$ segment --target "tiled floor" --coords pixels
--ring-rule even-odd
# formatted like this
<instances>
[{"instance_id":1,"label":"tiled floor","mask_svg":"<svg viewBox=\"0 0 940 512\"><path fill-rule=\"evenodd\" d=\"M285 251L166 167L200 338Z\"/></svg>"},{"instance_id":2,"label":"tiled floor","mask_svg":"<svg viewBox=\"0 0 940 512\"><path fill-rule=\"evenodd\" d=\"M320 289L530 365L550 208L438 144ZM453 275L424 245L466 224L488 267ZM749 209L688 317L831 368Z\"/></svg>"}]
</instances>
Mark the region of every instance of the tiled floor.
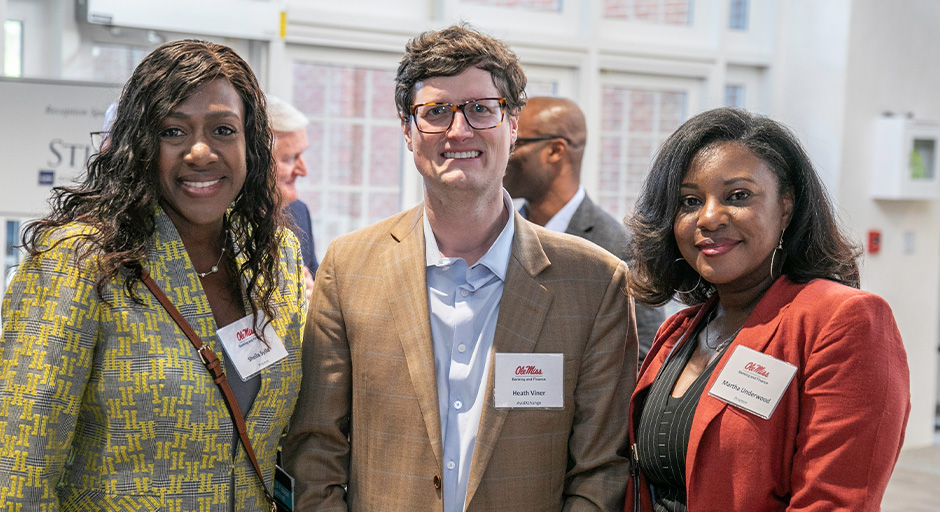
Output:
<instances>
[{"instance_id":1,"label":"tiled floor","mask_svg":"<svg viewBox=\"0 0 940 512\"><path fill-rule=\"evenodd\" d=\"M887 488L882 505L882 512L940 512L940 444L935 444L930 447L902 451L897 465Z\"/></svg>"}]
</instances>

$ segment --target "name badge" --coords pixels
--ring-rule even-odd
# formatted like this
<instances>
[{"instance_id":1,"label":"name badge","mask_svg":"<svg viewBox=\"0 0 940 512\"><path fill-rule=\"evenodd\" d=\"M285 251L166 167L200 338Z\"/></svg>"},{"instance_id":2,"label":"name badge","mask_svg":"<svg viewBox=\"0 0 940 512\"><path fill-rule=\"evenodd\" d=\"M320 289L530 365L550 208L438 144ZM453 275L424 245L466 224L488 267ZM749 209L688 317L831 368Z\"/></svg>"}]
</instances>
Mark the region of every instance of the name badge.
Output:
<instances>
[{"instance_id":1,"label":"name badge","mask_svg":"<svg viewBox=\"0 0 940 512\"><path fill-rule=\"evenodd\" d=\"M495 353L495 408L528 408L551 409L564 407L563 386L563 354L519 353Z\"/></svg>"},{"instance_id":2,"label":"name badge","mask_svg":"<svg viewBox=\"0 0 940 512\"><path fill-rule=\"evenodd\" d=\"M248 380L269 366L287 357L287 352L282 342L276 333L272 324L268 324L264 330L264 336L267 346L257 337L253 327L253 316L249 315L239 320L219 329L217 333L223 345L229 361L235 368L242 381ZM260 325L264 314L259 310L258 315Z\"/></svg>"},{"instance_id":3,"label":"name badge","mask_svg":"<svg viewBox=\"0 0 940 512\"><path fill-rule=\"evenodd\" d=\"M743 346L737 346L710 390L709 395L754 414L764 419L770 418L797 370L796 366Z\"/></svg>"},{"instance_id":4,"label":"name badge","mask_svg":"<svg viewBox=\"0 0 940 512\"><path fill-rule=\"evenodd\" d=\"M273 496L278 505L277 511L293 512L294 507L294 501L293 496L295 481L293 477L283 469L280 465L275 465L275 474L273 484Z\"/></svg>"}]
</instances>

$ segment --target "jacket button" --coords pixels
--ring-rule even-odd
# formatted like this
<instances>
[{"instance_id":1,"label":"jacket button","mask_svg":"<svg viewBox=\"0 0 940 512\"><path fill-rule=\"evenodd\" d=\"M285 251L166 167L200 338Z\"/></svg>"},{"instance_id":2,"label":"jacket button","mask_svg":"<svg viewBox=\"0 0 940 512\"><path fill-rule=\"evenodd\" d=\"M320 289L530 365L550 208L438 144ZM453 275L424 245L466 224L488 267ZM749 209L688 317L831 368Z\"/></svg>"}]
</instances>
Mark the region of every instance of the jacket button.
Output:
<instances>
[{"instance_id":1,"label":"jacket button","mask_svg":"<svg viewBox=\"0 0 940 512\"><path fill-rule=\"evenodd\" d=\"M442 483L441 478L438 474L433 477L433 482L434 488L438 490L441 489Z\"/></svg>"}]
</instances>

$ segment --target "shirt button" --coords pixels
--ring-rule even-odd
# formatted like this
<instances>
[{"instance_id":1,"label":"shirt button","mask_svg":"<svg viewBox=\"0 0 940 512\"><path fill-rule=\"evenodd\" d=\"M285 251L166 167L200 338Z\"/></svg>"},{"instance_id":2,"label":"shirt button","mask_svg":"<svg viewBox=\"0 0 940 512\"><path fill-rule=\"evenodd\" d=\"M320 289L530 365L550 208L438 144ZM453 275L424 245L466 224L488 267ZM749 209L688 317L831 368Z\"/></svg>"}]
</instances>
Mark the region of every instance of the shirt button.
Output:
<instances>
[{"instance_id":1,"label":"shirt button","mask_svg":"<svg viewBox=\"0 0 940 512\"><path fill-rule=\"evenodd\" d=\"M469 291L465 289L461 289L460 292L461 296L466 297L469 295Z\"/></svg>"},{"instance_id":2,"label":"shirt button","mask_svg":"<svg viewBox=\"0 0 940 512\"><path fill-rule=\"evenodd\" d=\"M461 409L463 405L461 401L458 400L453 403L455 409L459 410Z\"/></svg>"},{"instance_id":3,"label":"shirt button","mask_svg":"<svg viewBox=\"0 0 940 512\"><path fill-rule=\"evenodd\" d=\"M465 344L459 344L457 347L458 352L462 353L466 351L467 348Z\"/></svg>"},{"instance_id":4,"label":"shirt button","mask_svg":"<svg viewBox=\"0 0 940 512\"><path fill-rule=\"evenodd\" d=\"M449 470L453 470L456 466L456 464L452 461L448 461L446 465L447 469Z\"/></svg>"}]
</instances>

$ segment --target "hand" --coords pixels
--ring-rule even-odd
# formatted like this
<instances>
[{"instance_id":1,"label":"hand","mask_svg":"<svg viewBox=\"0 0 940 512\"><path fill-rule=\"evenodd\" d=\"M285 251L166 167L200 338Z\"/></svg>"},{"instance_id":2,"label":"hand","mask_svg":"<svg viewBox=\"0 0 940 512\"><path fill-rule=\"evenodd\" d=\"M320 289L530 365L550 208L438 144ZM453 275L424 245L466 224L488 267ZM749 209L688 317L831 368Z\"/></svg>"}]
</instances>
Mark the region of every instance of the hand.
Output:
<instances>
[{"instance_id":1,"label":"hand","mask_svg":"<svg viewBox=\"0 0 940 512\"><path fill-rule=\"evenodd\" d=\"M312 274L309 269L305 266L303 266L304 281L305 291L306 298L309 304L312 299L313 288L314 284L314 278Z\"/></svg>"}]
</instances>

